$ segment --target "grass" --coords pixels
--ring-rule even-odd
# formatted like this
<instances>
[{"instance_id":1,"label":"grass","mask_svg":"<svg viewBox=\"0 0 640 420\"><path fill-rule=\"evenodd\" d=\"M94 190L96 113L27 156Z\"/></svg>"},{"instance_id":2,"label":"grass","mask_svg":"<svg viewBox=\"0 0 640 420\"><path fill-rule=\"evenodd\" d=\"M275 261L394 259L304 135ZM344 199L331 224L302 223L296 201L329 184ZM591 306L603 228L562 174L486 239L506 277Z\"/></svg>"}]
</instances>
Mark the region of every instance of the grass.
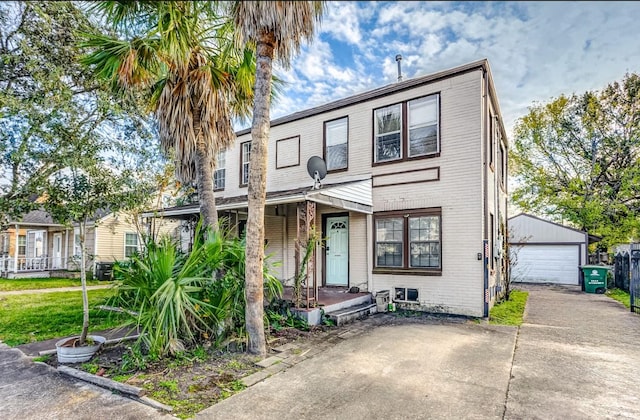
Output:
<instances>
[{"instance_id":1,"label":"grass","mask_svg":"<svg viewBox=\"0 0 640 420\"><path fill-rule=\"evenodd\" d=\"M615 288L606 291L606 295L615 300L622 303L626 308L630 308L630 293L623 290Z\"/></svg>"},{"instance_id":2,"label":"grass","mask_svg":"<svg viewBox=\"0 0 640 420\"><path fill-rule=\"evenodd\" d=\"M518 326L522 324L525 306L528 296L528 292L513 290L510 294L510 298L508 301L504 301L494 306L490 311L490 324L507 325L513 325Z\"/></svg>"},{"instance_id":3,"label":"grass","mask_svg":"<svg viewBox=\"0 0 640 420\"><path fill-rule=\"evenodd\" d=\"M42 294L30 294L6 296L0 297L0 340L11 346L32 342L75 335L81 332L83 315L82 310L82 294L78 291L71 292L57 292ZM101 330L121 325L124 318L122 314L90 309L90 331ZM89 290L89 303L91 308L104 303L114 292L109 289Z\"/></svg>"},{"instance_id":4,"label":"grass","mask_svg":"<svg viewBox=\"0 0 640 420\"><path fill-rule=\"evenodd\" d=\"M32 290L54 288L68 287L81 286L81 282L80 279L59 278L27 278L23 279L0 279L0 292L5 291L11 291ZM110 284L109 282L94 280L88 280L87 285Z\"/></svg>"}]
</instances>

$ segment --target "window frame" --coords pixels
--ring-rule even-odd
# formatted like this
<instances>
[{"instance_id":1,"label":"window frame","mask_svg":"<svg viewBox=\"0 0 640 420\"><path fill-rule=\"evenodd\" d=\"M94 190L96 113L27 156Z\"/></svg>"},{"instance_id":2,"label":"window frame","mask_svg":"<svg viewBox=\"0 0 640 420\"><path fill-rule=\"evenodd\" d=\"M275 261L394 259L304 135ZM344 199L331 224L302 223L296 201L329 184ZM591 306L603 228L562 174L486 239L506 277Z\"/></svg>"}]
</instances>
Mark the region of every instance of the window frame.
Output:
<instances>
[{"instance_id":1,"label":"window frame","mask_svg":"<svg viewBox=\"0 0 640 420\"><path fill-rule=\"evenodd\" d=\"M140 249L140 240L139 235L135 232L130 232L130 231L124 233L124 252L123 254L124 258L130 258L133 253L131 255L127 255L127 248L131 248L135 245L131 245L127 244L127 239L129 235L133 235L136 239L135 252L139 251Z\"/></svg>"},{"instance_id":2,"label":"window frame","mask_svg":"<svg viewBox=\"0 0 640 420\"><path fill-rule=\"evenodd\" d=\"M216 160L216 167L214 171L213 181L214 185L214 191L221 191L225 189L226 183L226 151L219 151ZM216 176L220 170L223 172L223 182L221 187L216 185ZM221 160L220 157L222 155L223 156L222 160L223 164L221 168L220 165Z\"/></svg>"},{"instance_id":3,"label":"window frame","mask_svg":"<svg viewBox=\"0 0 640 420\"><path fill-rule=\"evenodd\" d=\"M411 98L404 101L384 105L373 109L372 112L372 166L384 165L409 161L434 158L440 157L441 153L441 94L439 91L429 94ZM436 106L437 148L436 152L413 156L409 156L409 103L417 100L430 98L432 97L436 98ZM377 161L376 111L393 106L400 105L401 119L400 141L401 145L400 150L401 155L399 158L381 161Z\"/></svg>"},{"instance_id":4,"label":"window frame","mask_svg":"<svg viewBox=\"0 0 640 420\"><path fill-rule=\"evenodd\" d=\"M18 238L17 246L18 256L21 257L26 257L27 249L27 235L20 235L19 233ZM24 248L24 252L20 253L20 248Z\"/></svg>"},{"instance_id":5,"label":"window frame","mask_svg":"<svg viewBox=\"0 0 640 420\"><path fill-rule=\"evenodd\" d=\"M73 256L75 256L80 257L82 252L82 247L80 239L80 228L78 227L74 227L73 246Z\"/></svg>"},{"instance_id":6,"label":"window frame","mask_svg":"<svg viewBox=\"0 0 640 420\"><path fill-rule=\"evenodd\" d=\"M391 211L378 212L374 213L373 228L373 274L396 274L441 276L443 268L442 222L442 208L431 208ZM438 216L439 220L439 230L438 241L440 249L439 267L410 267L410 235L409 218L418 217L422 216ZM403 220L402 262L402 267L378 266L377 261L377 222L382 219L399 218Z\"/></svg>"},{"instance_id":7,"label":"window frame","mask_svg":"<svg viewBox=\"0 0 640 420\"><path fill-rule=\"evenodd\" d=\"M248 141L240 143L240 170L239 187L246 187L248 184L248 180L250 168L249 167L251 152L251 141ZM248 161L244 163L244 148L247 144L249 148L248 153ZM244 167L246 163L247 169L247 182L243 184L243 179Z\"/></svg>"},{"instance_id":8,"label":"window frame","mask_svg":"<svg viewBox=\"0 0 640 420\"><path fill-rule=\"evenodd\" d=\"M327 168L327 173L335 173L339 172L348 171L349 165L349 115L344 116L325 121L323 123L323 158L325 162L328 162L327 157L327 125L333 123L337 122L341 120L346 120L346 165L342 168L331 169Z\"/></svg>"}]
</instances>

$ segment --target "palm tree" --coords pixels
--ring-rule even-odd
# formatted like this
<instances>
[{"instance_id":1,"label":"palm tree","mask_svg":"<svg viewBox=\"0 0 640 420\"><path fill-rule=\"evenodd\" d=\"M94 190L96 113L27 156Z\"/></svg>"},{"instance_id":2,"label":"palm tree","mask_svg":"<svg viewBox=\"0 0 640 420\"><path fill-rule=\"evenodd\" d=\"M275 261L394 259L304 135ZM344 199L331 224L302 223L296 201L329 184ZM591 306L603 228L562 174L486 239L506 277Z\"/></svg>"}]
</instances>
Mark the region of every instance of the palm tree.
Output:
<instances>
[{"instance_id":1,"label":"palm tree","mask_svg":"<svg viewBox=\"0 0 640 420\"><path fill-rule=\"evenodd\" d=\"M217 213L213 188L213 176L218 152L226 149L236 138L230 118L238 116L247 118L250 111L255 60L251 50L237 50L233 40L233 29L227 17L218 15L210 2L178 1L136 2L102 1L89 9L105 18L123 39L101 35L89 35L83 45L93 50L83 61L94 68L97 75L110 81L115 89L125 92L138 88L147 91L149 104L157 119L162 150L174 157L176 178L186 184L197 184L201 217L205 226L217 229Z\"/></svg>"},{"instance_id":2,"label":"palm tree","mask_svg":"<svg viewBox=\"0 0 640 420\"><path fill-rule=\"evenodd\" d=\"M267 147L269 135L272 70L274 57L284 66L288 66L294 51L298 52L303 40L311 41L316 23L321 19L325 3L321 1L238 1L232 3L231 13L235 23L237 34L244 45L255 45L257 62L255 80L250 163L248 186L248 215L246 237L245 291L246 295L246 327L249 338L248 351L255 354L265 355L266 351L263 317L264 210L266 195Z\"/></svg>"}]
</instances>

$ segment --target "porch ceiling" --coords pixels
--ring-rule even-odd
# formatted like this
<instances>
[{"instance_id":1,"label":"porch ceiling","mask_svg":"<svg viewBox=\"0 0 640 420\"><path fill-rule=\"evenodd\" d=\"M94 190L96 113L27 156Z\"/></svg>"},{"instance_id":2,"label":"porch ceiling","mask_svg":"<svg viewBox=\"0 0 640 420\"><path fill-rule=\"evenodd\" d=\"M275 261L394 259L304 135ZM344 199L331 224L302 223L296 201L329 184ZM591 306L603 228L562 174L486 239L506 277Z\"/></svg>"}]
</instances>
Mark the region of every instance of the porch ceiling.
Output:
<instances>
[{"instance_id":1,"label":"porch ceiling","mask_svg":"<svg viewBox=\"0 0 640 420\"><path fill-rule=\"evenodd\" d=\"M274 205L301 202L307 200L341 209L368 214L372 214L373 208L371 178L363 180L345 182L337 184L323 185L321 189L314 190L307 187L290 190L271 192L267 192L266 205ZM191 204L190 205L167 208L160 211L142 213L143 217L187 218L199 214L199 204ZM234 197L216 198L216 206L219 211L240 209L247 208L247 195Z\"/></svg>"}]
</instances>

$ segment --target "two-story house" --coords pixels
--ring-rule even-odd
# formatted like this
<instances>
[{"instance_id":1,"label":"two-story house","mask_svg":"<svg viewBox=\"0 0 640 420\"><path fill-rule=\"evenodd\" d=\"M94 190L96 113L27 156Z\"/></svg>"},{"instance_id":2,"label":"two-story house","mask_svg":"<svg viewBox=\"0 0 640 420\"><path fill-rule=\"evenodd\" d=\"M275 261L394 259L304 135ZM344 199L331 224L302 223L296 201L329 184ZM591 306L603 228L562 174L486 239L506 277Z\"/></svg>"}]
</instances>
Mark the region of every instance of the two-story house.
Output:
<instances>
[{"instance_id":1,"label":"two-story house","mask_svg":"<svg viewBox=\"0 0 640 420\"><path fill-rule=\"evenodd\" d=\"M267 252L282 262L277 276L287 285L296 273L296 244L303 230L299 225L309 219L325 240L311 266L316 282L322 287L358 288L371 293L387 291L398 305L418 310L482 317L487 315L499 292L505 269L502 256L507 216L507 141L488 61L483 60L396 83L273 120L270 131L265 225ZM247 187L252 135L248 129L237 132L237 143L219 156L215 177L216 199L219 212L242 230L247 212ZM313 156L323 157L328 171L320 189L313 189L314 182L307 172L307 162ZM188 218L198 214L198 205L163 209L164 217Z\"/></svg>"}]
</instances>

